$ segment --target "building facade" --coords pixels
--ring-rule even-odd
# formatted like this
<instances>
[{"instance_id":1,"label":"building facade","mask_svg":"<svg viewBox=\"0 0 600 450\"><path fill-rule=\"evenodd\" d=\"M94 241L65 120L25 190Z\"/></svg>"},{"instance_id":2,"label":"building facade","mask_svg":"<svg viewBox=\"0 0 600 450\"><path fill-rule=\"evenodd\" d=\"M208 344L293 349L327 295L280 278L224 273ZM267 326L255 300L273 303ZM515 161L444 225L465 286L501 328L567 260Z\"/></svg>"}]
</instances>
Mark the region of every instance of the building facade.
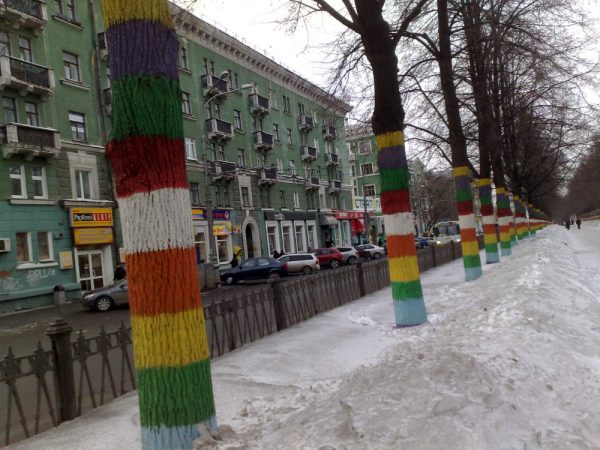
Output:
<instances>
[{"instance_id":1,"label":"building facade","mask_svg":"<svg viewBox=\"0 0 600 450\"><path fill-rule=\"evenodd\" d=\"M92 289L111 283L115 265L126 260L121 244L118 206L114 201L111 171L105 155L105 144L110 134L111 96L108 63L111 56L106 42L99 1L79 2L68 0L45 3L34 1L0 3L0 85L2 89L0 183L0 313L52 303L54 288L65 289L68 298L78 298L82 289ZM172 6L181 46L179 67L190 197L198 262L213 262L225 268L236 251L242 258L281 252L303 251L325 245L326 241L349 242L348 224L335 219L338 212L353 209L348 155L345 143L344 117L351 107L227 34L183 10Z\"/></svg>"}]
</instances>

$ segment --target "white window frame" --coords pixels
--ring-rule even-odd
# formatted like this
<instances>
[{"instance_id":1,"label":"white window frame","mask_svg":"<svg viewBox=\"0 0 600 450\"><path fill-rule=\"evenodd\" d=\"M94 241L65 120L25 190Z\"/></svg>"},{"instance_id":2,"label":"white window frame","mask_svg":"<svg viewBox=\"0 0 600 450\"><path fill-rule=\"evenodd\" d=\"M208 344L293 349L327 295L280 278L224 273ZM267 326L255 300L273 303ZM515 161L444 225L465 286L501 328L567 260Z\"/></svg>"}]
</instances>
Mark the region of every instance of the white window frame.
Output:
<instances>
[{"instance_id":1,"label":"white window frame","mask_svg":"<svg viewBox=\"0 0 600 450\"><path fill-rule=\"evenodd\" d=\"M214 238L216 253L217 263L221 265L229 263L233 257L233 253L232 236L231 234L224 236L219 236L215 235ZM219 258L219 240L223 240L226 242L227 250L227 254L225 260L221 261Z\"/></svg>"},{"instance_id":2,"label":"white window frame","mask_svg":"<svg viewBox=\"0 0 600 450\"><path fill-rule=\"evenodd\" d=\"M373 197L377 195L374 184L370 184L366 185L363 185L363 197ZM366 188L370 188L372 187L373 189L373 193L372 195L368 195L365 193L366 189Z\"/></svg>"},{"instance_id":3,"label":"white window frame","mask_svg":"<svg viewBox=\"0 0 600 450\"><path fill-rule=\"evenodd\" d=\"M282 240L281 242L282 246L281 250L285 253L295 253L295 230L292 221L281 221L281 234ZM290 232L287 243L285 241L284 228L288 228ZM289 248L286 247L289 246Z\"/></svg>"},{"instance_id":4,"label":"white window frame","mask_svg":"<svg viewBox=\"0 0 600 450\"><path fill-rule=\"evenodd\" d=\"M368 154L372 152L371 140L367 141L363 141L359 142L358 147L358 153L361 154ZM365 150L368 146L368 150L367 151L363 151L364 148Z\"/></svg>"},{"instance_id":5,"label":"white window frame","mask_svg":"<svg viewBox=\"0 0 600 450\"><path fill-rule=\"evenodd\" d=\"M15 195L11 193L11 198L20 199L27 199L27 190L25 172L25 165L13 165L20 168L20 174L18 175L10 173L9 169L9 177L11 180L14 179L20 180L21 188L21 195ZM11 184L12 186L12 181Z\"/></svg>"},{"instance_id":6,"label":"white window frame","mask_svg":"<svg viewBox=\"0 0 600 450\"><path fill-rule=\"evenodd\" d=\"M38 243L38 261L41 262L51 262L55 260L54 256L53 241L52 232L50 231L39 231L38 233L37 231ZM45 237L47 242L48 248L49 258L45 259L41 259L39 258L40 254L40 243L39 238L40 234L45 234Z\"/></svg>"},{"instance_id":7,"label":"white window frame","mask_svg":"<svg viewBox=\"0 0 600 450\"><path fill-rule=\"evenodd\" d=\"M68 152L67 155L70 167L70 174L72 190L72 198L77 200L77 188L75 172L78 171L90 171L90 195L92 200L96 200L100 198L99 193L99 188L97 164L96 156L88 154L84 152L78 152L76 153Z\"/></svg>"},{"instance_id":8,"label":"white window frame","mask_svg":"<svg viewBox=\"0 0 600 450\"><path fill-rule=\"evenodd\" d=\"M292 176L296 176L296 171L295 162L294 160L290 160L289 162L290 170L290 175Z\"/></svg>"},{"instance_id":9,"label":"white window frame","mask_svg":"<svg viewBox=\"0 0 600 450\"><path fill-rule=\"evenodd\" d=\"M300 208L300 200L299 193L297 192L293 192L293 207L296 208Z\"/></svg>"},{"instance_id":10,"label":"white window frame","mask_svg":"<svg viewBox=\"0 0 600 450\"><path fill-rule=\"evenodd\" d=\"M47 182L46 171L45 167L41 166L33 166L32 169L32 182L34 183L38 181L41 182L42 188L42 195L40 196L33 195L33 199L47 199L48 197ZM37 176L33 174L34 168L40 168L42 172L42 176ZM33 193L35 194L35 189L33 189Z\"/></svg>"},{"instance_id":11,"label":"white window frame","mask_svg":"<svg viewBox=\"0 0 600 450\"><path fill-rule=\"evenodd\" d=\"M368 163L364 163L360 165L361 176L373 175L374 174L373 163L369 162ZM365 173L365 170L363 170L367 167L370 167L370 171L369 173Z\"/></svg>"},{"instance_id":12,"label":"white window frame","mask_svg":"<svg viewBox=\"0 0 600 450\"><path fill-rule=\"evenodd\" d=\"M277 171L279 174L283 174L284 172L283 161L281 158L277 158L276 163L277 167Z\"/></svg>"},{"instance_id":13,"label":"white window frame","mask_svg":"<svg viewBox=\"0 0 600 450\"><path fill-rule=\"evenodd\" d=\"M302 222L294 222L294 241L298 252L305 252L307 249L307 244L305 224L302 220ZM301 242L298 242L297 235L297 228L300 227L301 229L301 235L302 239Z\"/></svg>"},{"instance_id":14,"label":"white window frame","mask_svg":"<svg viewBox=\"0 0 600 450\"><path fill-rule=\"evenodd\" d=\"M208 225L196 225L194 232L194 248L199 245L203 243L205 259L204 258L204 263L208 263L210 256L210 239L208 231ZM197 235L202 233L204 236L204 241L199 241L195 239L197 239Z\"/></svg>"},{"instance_id":15,"label":"white window frame","mask_svg":"<svg viewBox=\"0 0 600 450\"><path fill-rule=\"evenodd\" d=\"M27 243L28 259L25 261L20 261L17 259L17 263L19 264L23 264L32 263L33 261L33 256L32 239L31 232L17 232L15 235L15 248L16 256L18 259L18 243L16 235L19 234L26 234Z\"/></svg>"},{"instance_id":16,"label":"white window frame","mask_svg":"<svg viewBox=\"0 0 600 450\"><path fill-rule=\"evenodd\" d=\"M316 150L317 154L320 153L320 149L319 140L318 138L314 138L314 146Z\"/></svg>"},{"instance_id":17,"label":"white window frame","mask_svg":"<svg viewBox=\"0 0 600 450\"><path fill-rule=\"evenodd\" d=\"M268 254L270 257L275 250L281 252L281 242L278 223L277 221L265 221L265 228L267 240ZM274 229L274 233L276 249L271 248L269 237L269 230L270 228Z\"/></svg>"},{"instance_id":18,"label":"white window frame","mask_svg":"<svg viewBox=\"0 0 600 450\"><path fill-rule=\"evenodd\" d=\"M317 231L316 222L314 221L306 221L307 248L315 249L320 247L319 246L317 236ZM312 232L311 234L311 230L312 228Z\"/></svg>"},{"instance_id":19,"label":"white window frame","mask_svg":"<svg viewBox=\"0 0 600 450\"><path fill-rule=\"evenodd\" d=\"M197 161L197 156L196 143L194 138L190 138L186 137L185 140L186 158L189 160L193 160Z\"/></svg>"}]
</instances>

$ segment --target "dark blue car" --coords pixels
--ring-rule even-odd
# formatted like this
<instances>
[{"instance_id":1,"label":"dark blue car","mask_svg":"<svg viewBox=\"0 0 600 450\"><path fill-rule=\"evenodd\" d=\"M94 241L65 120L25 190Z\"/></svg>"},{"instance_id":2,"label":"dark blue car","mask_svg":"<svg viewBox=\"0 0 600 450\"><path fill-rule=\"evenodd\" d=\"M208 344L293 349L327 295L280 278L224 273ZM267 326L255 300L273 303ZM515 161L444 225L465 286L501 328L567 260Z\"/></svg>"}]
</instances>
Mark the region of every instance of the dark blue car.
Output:
<instances>
[{"instance_id":1,"label":"dark blue car","mask_svg":"<svg viewBox=\"0 0 600 450\"><path fill-rule=\"evenodd\" d=\"M415 246L417 250L426 248L429 246L429 242L425 237L421 236L419 237L415 237L414 242L415 240Z\"/></svg>"},{"instance_id":2,"label":"dark blue car","mask_svg":"<svg viewBox=\"0 0 600 450\"><path fill-rule=\"evenodd\" d=\"M244 260L239 266L232 268L221 274L221 281L229 285L237 283L241 281L254 280L263 280L277 278L287 275L287 269L286 265L269 257L260 257Z\"/></svg>"}]
</instances>

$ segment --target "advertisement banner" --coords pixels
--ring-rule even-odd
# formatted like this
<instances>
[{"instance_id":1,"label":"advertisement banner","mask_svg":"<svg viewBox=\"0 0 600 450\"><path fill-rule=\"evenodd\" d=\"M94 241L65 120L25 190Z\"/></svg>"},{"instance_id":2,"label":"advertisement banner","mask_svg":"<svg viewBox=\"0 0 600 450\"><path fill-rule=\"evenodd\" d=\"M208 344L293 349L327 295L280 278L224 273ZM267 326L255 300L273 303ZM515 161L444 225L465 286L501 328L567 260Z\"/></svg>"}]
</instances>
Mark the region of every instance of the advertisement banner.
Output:
<instances>
[{"instance_id":1,"label":"advertisement banner","mask_svg":"<svg viewBox=\"0 0 600 450\"><path fill-rule=\"evenodd\" d=\"M103 244L109 244L113 243L113 232L112 228L76 228L73 230L74 234L74 241L76 246L88 245Z\"/></svg>"},{"instance_id":2,"label":"advertisement banner","mask_svg":"<svg viewBox=\"0 0 600 450\"><path fill-rule=\"evenodd\" d=\"M232 211L230 210L212 210L212 220L230 220ZM207 220L206 210L203 208L192 208L192 216L193 220Z\"/></svg>"},{"instance_id":3,"label":"advertisement banner","mask_svg":"<svg viewBox=\"0 0 600 450\"><path fill-rule=\"evenodd\" d=\"M226 236L231 234L232 232L232 226L230 222L225 222L221 223L215 224L213 226L213 235L218 236Z\"/></svg>"},{"instance_id":4,"label":"advertisement banner","mask_svg":"<svg viewBox=\"0 0 600 450\"><path fill-rule=\"evenodd\" d=\"M71 226L74 228L87 227L113 227L113 213L112 208L98 208L82 207L80 208L71 208L70 213Z\"/></svg>"}]
</instances>

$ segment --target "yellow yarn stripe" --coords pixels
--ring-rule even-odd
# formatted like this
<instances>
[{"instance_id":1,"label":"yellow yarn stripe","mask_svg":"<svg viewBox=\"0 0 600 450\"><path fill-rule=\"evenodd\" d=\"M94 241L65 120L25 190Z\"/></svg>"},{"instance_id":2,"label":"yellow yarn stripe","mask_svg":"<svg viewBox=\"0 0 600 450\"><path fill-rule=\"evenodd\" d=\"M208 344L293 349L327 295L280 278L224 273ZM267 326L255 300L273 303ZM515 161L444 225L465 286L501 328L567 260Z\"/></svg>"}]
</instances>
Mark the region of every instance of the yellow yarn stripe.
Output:
<instances>
[{"instance_id":1,"label":"yellow yarn stripe","mask_svg":"<svg viewBox=\"0 0 600 450\"><path fill-rule=\"evenodd\" d=\"M496 187L496 193L498 194L502 194L506 193L506 189L502 187L498 187L497 189Z\"/></svg>"},{"instance_id":2,"label":"yellow yarn stripe","mask_svg":"<svg viewBox=\"0 0 600 450\"><path fill-rule=\"evenodd\" d=\"M131 320L134 340L136 344L134 355L136 368L169 367L183 366L195 362L209 358L209 350L206 335L202 330L206 330L202 308L171 314L162 314L154 316L132 316Z\"/></svg>"},{"instance_id":3,"label":"yellow yarn stripe","mask_svg":"<svg viewBox=\"0 0 600 450\"><path fill-rule=\"evenodd\" d=\"M463 166L459 167L453 168L453 176L456 177L462 176L466 176L470 175L470 171L468 167L466 166Z\"/></svg>"},{"instance_id":4,"label":"yellow yarn stripe","mask_svg":"<svg viewBox=\"0 0 600 450\"><path fill-rule=\"evenodd\" d=\"M392 132L386 133L376 136L376 143L379 151L386 148L400 146L404 145L405 141L404 135L402 131L396 131Z\"/></svg>"},{"instance_id":5,"label":"yellow yarn stripe","mask_svg":"<svg viewBox=\"0 0 600 450\"><path fill-rule=\"evenodd\" d=\"M462 246L463 256L473 256L479 254L479 250L478 243L477 241L471 242L462 241Z\"/></svg>"},{"instance_id":6,"label":"yellow yarn stripe","mask_svg":"<svg viewBox=\"0 0 600 450\"><path fill-rule=\"evenodd\" d=\"M477 182L479 187L491 185L492 181L490 178L481 178L477 180Z\"/></svg>"},{"instance_id":7,"label":"yellow yarn stripe","mask_svg":"<svg viewBox=\"0 0 600 450\"><path fill-rule=\"evenodd\" d=\"M510 240L510 231L506 231L508 232L502 232L500 233L500 237L501 241L506 241Z\"/></svg>"},{"instance_id":8,"label":"yellow yarn stripe","mask_svg":"<svg viewBox=\"0 0 600 450\"><path fill-rule=\"evenodd\" d=\"M105 26L108 30L110 26L134 20L142 20L152 22L159 22L172 29L174 28L171 16L168 9L167 2L163 0L102 0L102 8Z\"/></svg>"},{"instance_id":9,"label":"yellow yarn stripe","mask_svg":"<svg viewBox=\"0 0 600 450\"><path fill-rule=\"evenodd\" d=\"M415 256L402 256L404 257L391 258L388 260L390 273L390 278L392 282L411 282L419 280L419 271L417 257Z\"/></svg>"}]
</instances>

